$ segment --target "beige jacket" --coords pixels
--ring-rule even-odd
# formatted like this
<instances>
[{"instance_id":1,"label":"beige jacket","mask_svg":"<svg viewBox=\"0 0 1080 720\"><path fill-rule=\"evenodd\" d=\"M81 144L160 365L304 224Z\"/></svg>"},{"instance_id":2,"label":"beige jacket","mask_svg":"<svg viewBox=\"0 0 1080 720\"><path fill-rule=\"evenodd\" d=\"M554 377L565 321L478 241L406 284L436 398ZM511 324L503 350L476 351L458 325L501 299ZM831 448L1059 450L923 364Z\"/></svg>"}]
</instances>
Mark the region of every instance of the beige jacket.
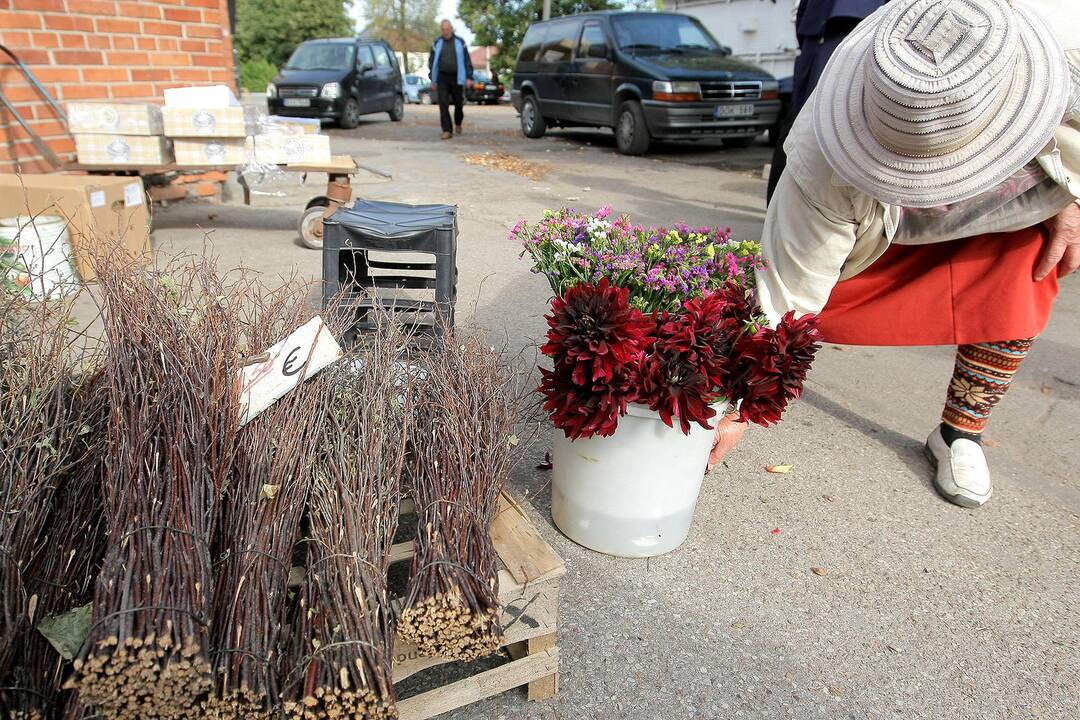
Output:
<instances>
[{"instance_id":1,"label":"beige jacket","mask_svg":"<svg viewBox=\"0 0 1080 720\"><path fill-rule=\"evenodd\" d=\"M795 122L784 146L789 161L771 199L761 240L766 267L756 275L761 305L773 325L789 309L799 314L821 311L837 282L857 275L883 254L896 237L902 208L881 203L842 181L828 164L817 142L809 109L814 101L813 96ZM1035 159L1050 178L1068 191L1064 196L1080 202L1080 3L1055 0L1024 0L1049 21L1066 53L1073 76L1073 91L1068 111L1052 142ZM1021 229L985 221L971 226L968 236Z\"/></svg>"}]
</instances>

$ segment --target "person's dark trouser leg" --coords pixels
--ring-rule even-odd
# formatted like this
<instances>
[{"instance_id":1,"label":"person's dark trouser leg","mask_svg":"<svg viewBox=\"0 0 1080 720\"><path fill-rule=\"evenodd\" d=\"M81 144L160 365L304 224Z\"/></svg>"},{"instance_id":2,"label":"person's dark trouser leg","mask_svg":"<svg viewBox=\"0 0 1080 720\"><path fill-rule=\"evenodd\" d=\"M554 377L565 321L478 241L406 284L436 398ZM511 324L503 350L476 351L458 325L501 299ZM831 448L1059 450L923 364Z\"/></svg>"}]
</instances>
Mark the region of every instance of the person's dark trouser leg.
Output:
<instances>
[{"instance_id":1,"label":"person's dark trouser leg","mask_svg":"<svg viewBox=\"0 0 1080 720\"><path fill-rule=\"evenodd\" d=\"M450 86L452 88L453 100L455 106L454 119L454 125L459 127L462 125L464 116L463 110L464 98L464 86L455 84Z\"/></svg>"},{"instance_id":2,"label":"person's dark trouser leg","mask_svg":"<svg viewBox=\"0 0 1080 720\"><path fill-rule=\"evenodd\" d=\"M779 139L777 138L771 163L770 172L767 185L767 206L771 201L772 196L779 181L781 175L786 166L786 154L783 147L792 125L793 118L789 116L783 120Z\"/></svg>"},{"instance_id":3,"label":"person's dark trouser leg","mask_svg":"<svg viewBox=\"0 0 1080 720\"><path fill-rule=\"evenodd\" d=\"M450 101L453 93L452 88L454 87L453 83L447 82L438 82L437 89L441 125L443 132L452 132L453 128L449 108Z\"/></svg>"},{"instance_id":4,"label":"person's dark trouser leg","mask_svg":"<svg viewBox=\"0 0 1080 720\"><path fill-rule=\"evenodd\" d=\"M1033 343L1034 338L958 346L954 371L949 387L941 424L942 438L950 445L954 440L964 438L978 442L994 408L1005 394L1014 376Z\"/></svg>"}]
</instances>

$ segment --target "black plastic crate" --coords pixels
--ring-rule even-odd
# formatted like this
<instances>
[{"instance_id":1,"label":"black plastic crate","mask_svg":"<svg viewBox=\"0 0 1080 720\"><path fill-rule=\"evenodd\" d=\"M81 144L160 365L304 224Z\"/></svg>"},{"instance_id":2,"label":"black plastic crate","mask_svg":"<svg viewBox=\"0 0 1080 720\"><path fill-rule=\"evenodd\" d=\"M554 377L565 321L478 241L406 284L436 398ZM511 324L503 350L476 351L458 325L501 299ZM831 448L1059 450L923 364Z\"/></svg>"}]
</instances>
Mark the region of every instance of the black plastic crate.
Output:
<instances>
[{"instance_id":1,"label":"black plastic crate","mask_svg":"<svg viewBox=\"0 0 1080 720\"><path fill-rule=\"evenodd\" d=\"M323 275L323 308L334 302L339 310L351 315L351 326L344 339L350 345L358 333L372 330L376 326L370 312L377 306L391 312L401 321L422 335L436 335L441 322L453 328L457 278L456 255L457 228L456 207L449 205L416 205L358 200L352 207L340 209L324 222Z\"/></svg>"}]
</instances>

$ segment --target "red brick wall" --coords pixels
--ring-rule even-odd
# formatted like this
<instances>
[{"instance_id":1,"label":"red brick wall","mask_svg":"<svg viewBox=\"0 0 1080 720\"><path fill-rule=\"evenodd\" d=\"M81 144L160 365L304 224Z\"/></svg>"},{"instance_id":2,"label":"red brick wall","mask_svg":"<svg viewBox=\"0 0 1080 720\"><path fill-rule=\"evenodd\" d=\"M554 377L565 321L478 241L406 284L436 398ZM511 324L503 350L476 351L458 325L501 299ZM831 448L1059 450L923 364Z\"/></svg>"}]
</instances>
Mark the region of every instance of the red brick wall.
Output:
<instances>
[{"instance_id":1,"label":"red brick wall","mask_svg":"<svg viewBox=\"0 0 1080 720\"><path fill-rule=\"evenodd\" d=\"M169 87L202 84L227 84L235 89L231 36L225 0L0 0L0 43L15 52L63 107L64 101L109 99L162 101L162 91ZM0 53L0 90L62 159L73 159L74 146L62 123L4 54ZM48 169L19 124L0 108L0 172L40 172Z\"/></svg>"}]
</instances>

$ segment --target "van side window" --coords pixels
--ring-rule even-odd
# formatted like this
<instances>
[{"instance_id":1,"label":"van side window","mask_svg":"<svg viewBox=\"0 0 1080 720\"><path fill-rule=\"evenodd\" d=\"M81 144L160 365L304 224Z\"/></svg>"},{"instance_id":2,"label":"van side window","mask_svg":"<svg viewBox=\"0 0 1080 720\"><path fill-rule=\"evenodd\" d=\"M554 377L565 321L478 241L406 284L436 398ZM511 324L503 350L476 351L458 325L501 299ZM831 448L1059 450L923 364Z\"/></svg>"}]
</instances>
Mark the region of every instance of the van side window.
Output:
<instances>
[{"instance_id":1,"label":"van side window","mask_svg":"<svg viewBox=\"0 0 1080 720\"><path fill-rule=\"evenodd\" d=\"M585 25L579 44L577 54L577 59L589 58L589 48L595 46L606 46L606 39L602 29L598 25L589 23Z\"/></svg>"},{"instance_id":2,"label":"van side window","mask_svg":"<svg viewBox=\"0 0 1080 720\"><path fill-rule=\"evenodd\" d=\"M533 25L528 29L522 42L518 60L520 62L531 62L537 60L538 55L546 33L546 25Z\"/></svg>"},{"instance_id":3,"label":"van side window","mask_svg":"<svg viewBox=\"0 0 1080 720\"><path fill-rule=\"evenodd\" d=\"M371 47L366 45L361 47L358 49L357 62L357 67L361 68L365 66L369 66L374 67L374 59L372 53Z\"/></svg>"},{"instance_id":4,"label":"van side window","mask_svg":"<svg viewBox=\"0 0 1080 720\"><path fill-rule=\"evenodd\" d=\"M570 61L580 24L576 22L557 22L550 25L538 59L542 63L558 63Z\"/></svg>"},{"instance_id":5,"label":"van side window","mask_svg":"<svg viewBox=\"0 0 1080 720\"><path fill-rule=\"evenodd\" d=\"M373 47L375 64L377 68L387 68L391 66L390 58L385 47L381 45L374 45Z\"/></svg>"}]
</instances>

